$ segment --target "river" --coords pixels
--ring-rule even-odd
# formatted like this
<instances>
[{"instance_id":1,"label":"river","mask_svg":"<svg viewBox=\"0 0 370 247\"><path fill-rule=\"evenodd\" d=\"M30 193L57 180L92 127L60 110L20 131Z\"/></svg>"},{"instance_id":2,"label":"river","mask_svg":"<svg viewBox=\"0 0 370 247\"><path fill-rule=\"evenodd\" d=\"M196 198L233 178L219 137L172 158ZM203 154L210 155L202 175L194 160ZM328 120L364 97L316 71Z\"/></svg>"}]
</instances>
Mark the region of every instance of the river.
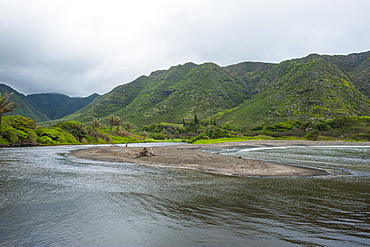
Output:
<instances>
[{"instance_id":1,"label":"river","mask_svg":"<svg viewBox=\"0 0 370 247\"><path fill-rule=\"evenodd\" d=\"M328 170L332 175L313 177L236 177L208 174L191 170L157 167L133 164L84 160L70 157L69 152L87 146L55 146L51 147L0 148L0 246L307 246L370 246L370 147L296 147L274 148L234 148L222 150L212 150L226 154L296 165L303 165ZM149 144L134 144L138 146L146 146Z\"/></svg>"}]
</instances>

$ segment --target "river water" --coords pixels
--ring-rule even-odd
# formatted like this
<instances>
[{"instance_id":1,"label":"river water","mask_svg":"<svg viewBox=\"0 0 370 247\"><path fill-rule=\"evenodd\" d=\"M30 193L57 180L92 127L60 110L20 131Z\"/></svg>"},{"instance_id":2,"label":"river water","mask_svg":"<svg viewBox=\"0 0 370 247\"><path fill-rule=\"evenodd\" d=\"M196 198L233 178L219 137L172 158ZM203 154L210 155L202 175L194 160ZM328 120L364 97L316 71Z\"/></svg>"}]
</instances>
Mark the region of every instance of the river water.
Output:
<instances>
[{"instance_id":1,"label":"river water","mask_svg":"<svg viewBox=\"0 0 370 247\"><path fill-rule=\"evenodd\" d=\"M208 174L191 170L155 167L133 164L83 160L68 156L68 152L87 146L55 146L57 147L0 148L0 246L307 246L370 246L370 147L306 147L230 149L220 150L225 154L319 168L329 171L333 175L314 177L236 177ZM143 147L149 144L135 144Z\"/></svg>"}]
</instances>

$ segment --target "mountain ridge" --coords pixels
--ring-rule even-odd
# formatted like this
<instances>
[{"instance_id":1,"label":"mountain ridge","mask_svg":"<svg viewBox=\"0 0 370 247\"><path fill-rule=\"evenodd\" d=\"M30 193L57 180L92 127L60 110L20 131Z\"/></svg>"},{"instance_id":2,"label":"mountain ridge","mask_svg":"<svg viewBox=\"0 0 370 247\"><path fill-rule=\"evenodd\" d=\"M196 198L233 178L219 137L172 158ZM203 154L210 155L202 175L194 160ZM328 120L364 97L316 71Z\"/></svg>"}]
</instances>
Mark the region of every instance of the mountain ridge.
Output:
<instances>
[{"instance_id":1,"label":"mountain ridge","mask_svg":"<svg viewBox=\"0 0 370 247\"><path fill-rule=\"evenodd\" d=\"M90 103L96 98L100 96L99 94L93 94L87 97L72 97L59 93L45 93L33 94L25 95L17 91L6 84L0 83L0 93L13 93L10 99L15 102L21 107L16 108L13 112L6 114L9 115L20 115L31 118L38 122L43 122L58 119L73 113L78 110Z\"/></svg>"},{"instance_id":2,"label":"mountain ridge","mask_svg":"<svg viewBox=\"0 0 370 247\"><path fill-rule=\"evenodd\" d=\"M283 120L334 117L342 115L370 115L370 101L368 92L370 77L369 60L370 52L345 55L325 55L311 54L305 57L286 60L278 64L255 62L243 62L238 64L221 67L213 63L206 63L198 65L191 62L171 67L167 70L154 71L148 76L142 76L129 83L118 86L95 102L64 119L79 119L83 121L89 121L93 117L104 118L112 114L120 116L127 121L137 124L148 124L152 122L180 122L185 118L191 118L195 113L202 119L208 119L216 117L223 123L242 125L263 122L270 122Z\"/></svg>"},{"instance_id":3,"label":"mountain ridge","mask_svg":"<svg viewBox=\"0 0 370 247\"><path fill-rule=\"evenodd\" d=\"M148 76L143 75L128 83L117 86L107 93L98 97L70 115L64 117L59 121L72 120L88 122L95 118L105 119L112 115L120 116L124 121L133 123L140 126L152 123L167 122L181 123L185 119L192 119L196 113L198 118L205 121L216 118L218 122L223 124L246 125L292 120L308 120L314 118L331 118L340 116L363 115L370 115L370 51L345 55L328 55L310 54L305 57L286 60L279 63L245 62L222 67L212 62L197 64L190 62L180 65L173 66L166 70L159 70L151 72Z\"/></svg>"}]
</instances>

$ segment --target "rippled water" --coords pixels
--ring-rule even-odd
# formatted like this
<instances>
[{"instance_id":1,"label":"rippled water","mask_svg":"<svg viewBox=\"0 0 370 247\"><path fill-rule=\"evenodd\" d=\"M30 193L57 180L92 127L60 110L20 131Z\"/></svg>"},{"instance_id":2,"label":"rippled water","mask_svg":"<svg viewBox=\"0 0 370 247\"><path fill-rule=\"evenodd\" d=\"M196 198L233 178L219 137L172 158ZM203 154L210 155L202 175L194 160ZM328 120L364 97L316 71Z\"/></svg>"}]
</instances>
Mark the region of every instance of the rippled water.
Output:
<instances>
[{"instance_id":1,"label":"rippled water","mask_svg":"<svg viewBox=\"0 0 370 247\"><path fill-rule=\"evenodd\" d=\"M121 163L112 163L69 158L68 153L72 150L86 147L76 146L60 146L56 147L44 147L0 149L0 246L182 246L299 246L303 245L326 246L370 246L370 147L298 147L255 149L234 149L222 150L225 154L321 168L329 171L334 175L315 177L247 177L241 178L207 174L195 171Z\"/></svg>"}]
</instances>

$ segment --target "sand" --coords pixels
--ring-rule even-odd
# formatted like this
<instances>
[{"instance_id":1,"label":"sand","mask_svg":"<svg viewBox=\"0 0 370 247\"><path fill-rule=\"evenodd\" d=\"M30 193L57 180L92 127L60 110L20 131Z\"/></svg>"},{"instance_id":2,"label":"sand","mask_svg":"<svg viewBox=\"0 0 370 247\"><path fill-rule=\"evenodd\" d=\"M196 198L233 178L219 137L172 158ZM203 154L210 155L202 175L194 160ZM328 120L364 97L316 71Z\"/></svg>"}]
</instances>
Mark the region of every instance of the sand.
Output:
<instances>
[{"instance_id":1,"label":"sand","mask_svg":"<svg viewBox=\"0 0 370 247\"><path fill-rule=\"evenodd\" d=\"M339 141L332 142L298 141L248 141L244 142L233 142L217 144L197 145L180 145L156 147L147 148L153 155L141 157L137 157L139 153L144 149L141 147L101 146L73 151L70 155L80 158L104 161L120 162L168 167L172 167L190 169L217 174L239 176L312 176L329 175L329 172L319 169L280 164L276 163L238 157L230 156L215 153L211 153L201 150L211 149L239 147L265 147L288 146L333 146L337 145L348 146L370 146L370 142L362 143L355 143Z\"/></svg>"}]
</instances>

